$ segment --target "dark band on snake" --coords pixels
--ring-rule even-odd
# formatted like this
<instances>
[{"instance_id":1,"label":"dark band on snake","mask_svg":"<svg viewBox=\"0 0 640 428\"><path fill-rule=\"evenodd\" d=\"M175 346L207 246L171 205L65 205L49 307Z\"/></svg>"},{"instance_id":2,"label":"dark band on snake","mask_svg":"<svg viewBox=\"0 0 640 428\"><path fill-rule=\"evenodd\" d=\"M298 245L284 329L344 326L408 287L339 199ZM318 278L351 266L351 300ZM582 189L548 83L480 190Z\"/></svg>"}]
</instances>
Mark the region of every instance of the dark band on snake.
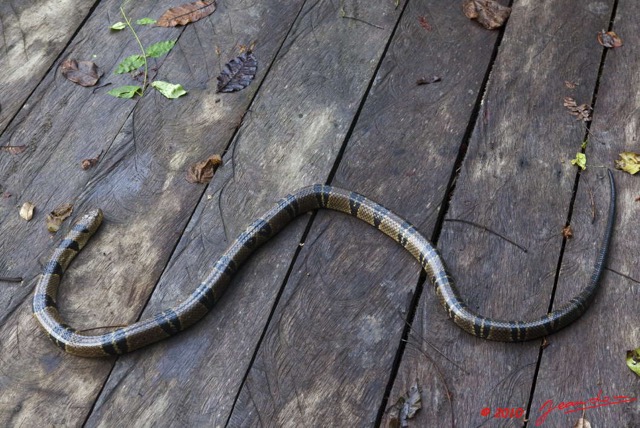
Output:
<instances>
[{"instance_id":1,"label":"dark band on snake","mask_svg":"<svg viewBox=\"0 0 640 428\"><path fill-rule=\"evenodd\" d=\"M312 185L286 197L246 229L232 244L214 265L209 275L185 301L156 315L105 334L91 335L79 332L65 323L57 308L56 298L62 275L73 259L97 230L103 219L103 212L98 209L89 212L76 223L62 242L58 245L37 284L33 301L34 316L55 344L68 353L86 357L94 357L123 354L172 336L194 324L208 313L219 299L230 281L242 264L258 247L276 234L299 215L316 209L330 209L351 215L369 224L392 238L417 259L435 288L437 296L455 323L465 331L479 338L509 342L526 341L551 334L572 323L584 313L596 294L608 251L614 221L616 192L612 172L608 171L610 187L610 199L606 227L590 281L582 291L559 309L529 321L505 321L487 318L474 313L462 299L452 280L447 273L443 262L435 247L408 222L382 206L356 193L325 185Z\"/></svg>"}]
</instances>

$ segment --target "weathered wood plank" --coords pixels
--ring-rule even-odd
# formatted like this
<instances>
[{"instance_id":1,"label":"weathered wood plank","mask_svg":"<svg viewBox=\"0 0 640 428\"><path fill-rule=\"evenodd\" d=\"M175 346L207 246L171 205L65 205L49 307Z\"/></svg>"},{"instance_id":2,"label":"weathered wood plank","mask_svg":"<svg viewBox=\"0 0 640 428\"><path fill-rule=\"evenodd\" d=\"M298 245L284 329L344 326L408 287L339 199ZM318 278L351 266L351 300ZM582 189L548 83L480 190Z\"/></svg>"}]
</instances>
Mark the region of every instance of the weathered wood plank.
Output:
<instances>
[{"instance_id":1,"label":"weathered wood plank","mask_svg":"<svg viewBox=\"0 0 640 428\"><path fill-rule=\"evenodd\" d=\"M301 7L301 2L271 2L221 5L217 13L184 29L142 29L139 34L145 44L179 36L178 43L166 60L158 62L158 78L181 82L189 91L188 96L172 102L152 91L138 102L119 100L65 82L54 69L29 103L33 106L5 134L2 141L30 141L34 148L20 157L2 158L2 181L18 201L33 200L41 212L30 224L18 219L16 208L6 203L0 209L3 274L21 273L31 285L41 269L34 261L44 262L49 256L53 242L43 227L44 214L61 202L75 201L77 213L95 205L104 208L107 226L98 234L99 249L86 249L65 277L60 298L62 312L74 326L82 328L129 323L138 317L203 191L203 187L187 183L183 176L189 164L224 150ZM112 360L87 361L61 354L37 328L30 314L30 287L21 286L2 294L3 324L0 333L0 353L4 362L0 379L0 424L22 424L35 420L74 426L82 423L114 362ZM126 33L93 39L119 17L116 7L99 7L79 34L70 54L94 52L99 44L103 64L110 64L109 75L123 57L135 52L135 41ZM261 63L256 81L241 93L225 96L216 95L216 76L224 63L237 54L237 44L249 44L256 37L263 42L255 48ZM130 12L131 17L157 16L173 2L137 2ZM88 171L80 171L79 160L97 155L101 149L105 151L98 166ZM230 22L238 22L238 28L229 28ZM223 55L215 54L218 45Z\"/></svg>"},{"instance_id":2,"label":"weathered wood plank","mask_svg":"<svg viewBox=\"0 0 640 428\"><path fill-rule=\"evenodd\" d=\"M602 391L600 398L610 397L611 402L615 401L614 396L640 397L638 377L625 366L626 351L640 345L640 332L637 326L637 317L639 297L640 267L637 262L637 251L640 234L637 199L639 195L637 178L616 171L618 192L617 219L608 267L603 279L600 292L592 307L575 327L562 332L543 353L532 408L532 423L549 411L543 426L572 426L583 411L567 414L562 410L553 410L553 403L585 401L597 396ZM559 302L568 298L566 283L573 283L576 266L592 264L595 251L592 241L601 232L594 226L607 212L607 177L601 166L612 168L614 159L623 151L638 151L638 134L639 120L636 113L640 105L634 90L640 83L637 70L640 65L640 43L634 11L635 3L628 1L619 1L613 29L625 39L624 48L608 51L599 89L587 150L588 167L581 177L572 220L574 238L568 241L563 262L558 293ZM594 426L608 426L631 427L640 426L640 405L638 401L632 403L588 409L584 415Z\"/></svg>"},{"instance_id":3,"label":"weathered wood plank","mask_svg":"<svg viewBox=\"0 0 640 428\"><path fill-rule=\"evenodd\" d=\"M0 90L2 97L0 104L0 133L5 129L11 119L22 106L32 91L39 83L97 1L68 0L60 1L43 1L27 0L18 2L6 1L0 2L0 31L3 35L0 39Z\"/></svg>"},{"instance_id":4,"label":"weathered wood plank","mask_svg":"<svg viewBox=\"0 0 640 428\"><path fill-rule=\"evenodd\" d=\"M359 220L322 211L316 218L289 278L264 340L234 408L229 426L370 426L376 421L398 350L420 271L419 266L406 251ZM409 2L341 161L333 184L368 195L411 221L427 236L431 236L464 135L494 47L497 33L484 31L461 15L458 4L439 0ZM441 82L428 86L416 86L416 78L441 75ZM420 16L425 16L433 30L428 32L420 26Z\"/></svg>"},{"instance_id":5,"label":"weathered wood plank","mask_svg":"<svg viewBox=\"0 0 640 428\"><path fill-rule=\"evenodd\" d=\"M438 244L451 273L470 306L484 315L504 319L525 319L544 314L548 308L562 242L562 230L567 217L576 170L568 161L580 147L584 131L565 110L562 103L566 80L578 81L580 85L571 94L581 102L589 102L597 77L601 49L594 39L595 30L606 26L613 2L599 3L603 7L593 12L591 4L569 4L560 1L538 2L516 1L502 41ZM444 426L455 422L455 426L520 426L524 421L515 419L491 419L497 408L526 408L536 367L540 343L508 344L484 341L464 333L448 320L428 286L421 300L409 341L389 405L406 393L416 380L423 391L423 406L414 423L420 426ZM570 295L587 282L592 265L575 267ZM585 259L594 260L591 246L582 249ZM601 232L604 223L600 217L594 227ZM560 348L562 341L555 335L551 340ZM480 415L483 408L491 409L489 417ZM599 189L596 197L606 199L607 194ZM599 243L599 233L590 236ZM475 223L478 227L457 220Z\"/></svg>"},{"instance_id":6,"label":"weathered wood plank","mask_svg":"<svg viewBox=\"0 0 640 428\"><path fill-rule=\"evenodd\" d=\"M383 28L340 17L338 4L327 2L307 2L226 157L224 166L214 178L202 203L195 213L144 314L148 316L184 298L210 270L217 257L246 226L279 198L303 185L326 180L399 15L391 2L350 1L345 3L345 10ZM272 241L243 267L222 301L212 314L192 329L170 340L119 360L88 421L87 426L112 426L126 413L131 424L192 425L225 425L234 401L299 242L308 218L303 218Z\"/></svg>"}]
</instances>

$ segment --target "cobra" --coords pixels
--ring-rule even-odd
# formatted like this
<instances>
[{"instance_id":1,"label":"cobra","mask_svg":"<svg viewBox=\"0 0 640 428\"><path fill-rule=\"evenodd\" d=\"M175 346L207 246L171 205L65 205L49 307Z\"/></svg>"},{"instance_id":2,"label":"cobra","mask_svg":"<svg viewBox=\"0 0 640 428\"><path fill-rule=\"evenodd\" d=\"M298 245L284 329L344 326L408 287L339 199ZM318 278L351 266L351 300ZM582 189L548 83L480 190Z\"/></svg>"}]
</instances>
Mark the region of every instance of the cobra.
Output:
<instances>
[{"instance_id":1,"label":"cobra","mask_svg":"<svg viewBox=\"0 0 640 428\"><path fill-rule=\"evenodd\" d=\"M608 251L615 214L615 184L612 174L609 170L610 196L607 222L603 239L596 259L593 273L587 286L568 302L556 310L529 321L506 321L489 318L474 313L462 299L446 269L441 257L434 246L409 223L387 209L357 193L325 185L315 185L304 188L286 197L241 233L215 264L207 277L188 298L176 306L127 326L99 335L84 334L65 323L57 308L57 293L64 271L99 227L103 219L103 211L96 209L82 216L55 250L36 286L33 301L33 315L55 344L68 353L85 357L96 357L123 354L172 336L192 325L205 316L219 300L230 281L241 265L259 246L271 238L299 215L316 209L330 209L357 217L392 238L417 259L435 288L435 293L452 320L465 331L475 336L491 340L513 342L530 340L551 334L572 323L584 313L596 294Z\"/></svg>"}]
</instances>

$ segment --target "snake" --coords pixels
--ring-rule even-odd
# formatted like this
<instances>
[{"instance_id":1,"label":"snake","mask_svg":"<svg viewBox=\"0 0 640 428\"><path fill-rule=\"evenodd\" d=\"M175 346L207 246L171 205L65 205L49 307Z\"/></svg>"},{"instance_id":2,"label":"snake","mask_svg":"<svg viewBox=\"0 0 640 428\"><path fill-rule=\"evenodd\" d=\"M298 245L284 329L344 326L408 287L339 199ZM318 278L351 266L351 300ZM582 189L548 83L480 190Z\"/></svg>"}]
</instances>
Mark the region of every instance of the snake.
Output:
<instances>
[{"instance_id":1,"label":"snake","mask_svg":"<svg viewBox=\"0 0 640 428\"><path fill-rule=\"evenodd\" d=\"M609 248L614 223L616 190L612 172L608 170L610 190L610 197L606 227L589 282L577 295L557 309L529 321L506 321L485 317L476 313L466 304L447 271L438 250L410 223L381 205L355 192L320 184L305 187L281 200L240 234L216 262L208 275L188 298L175 306L149 317L102 334L88 334L66 324L58 309L57 294L62 276L74 257L79 253L102 223L104 213L99 209L93 209L81 217L55 249L36 285L32 307L34 316L51 340L60 348L68 353L83 357L98 357L125 354L179 333L203 318L220 299L231 280L242 264L255 250L279 232L295 218L306 212L322 209L328 209L348 214L362 220L390 237L403 247L419 262L435 289L435 294L452 320L466 332L483 339L507 342L527 341L549 335L574 322L587 310L597 291Z\"/></svg>"}]
</instances>

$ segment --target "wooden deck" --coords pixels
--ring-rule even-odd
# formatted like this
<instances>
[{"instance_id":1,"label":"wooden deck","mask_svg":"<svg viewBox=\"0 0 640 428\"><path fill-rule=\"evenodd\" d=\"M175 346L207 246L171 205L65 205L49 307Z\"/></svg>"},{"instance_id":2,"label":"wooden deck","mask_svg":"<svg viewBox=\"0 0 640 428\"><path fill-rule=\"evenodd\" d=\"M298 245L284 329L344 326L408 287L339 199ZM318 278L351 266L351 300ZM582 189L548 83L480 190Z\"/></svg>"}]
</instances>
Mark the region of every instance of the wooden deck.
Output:
<instances>
[{"instance_id":1,"label":"wooden deck","mask_svg":"<svg viewBox=\"0 0 640 428\"><path fill-rule=\"evenodd\" d=\"M615 170L618 189L617 220L608 266L596 301L581 320L545 340L516 344L489 342L464 333L449 320L415 261L401 247L358 220L328 211L302 217L271 241L244 265L220 304L197 326L171 339L122 357L91 360L66 355L50 343L31 316L31 296L40 271L73 219L90 208L101 207L107 220L64 277L59 302L68 323L81 329L128 324L181 301L205 277L220 253L248 224L281 197L306 184L327 183L363 193L409 220L438 246L469 306L490 317L529 319L566 301L587 283L603 232L609 192L605 171L623 151L640 151L637 134L640 127L640 36L637 6L633 0L514 2L511 17L504 29L489 32L462 15L460 1L428 0L343 0L218 0L218 11L201 21L179 28L138 27L145 44L177 38L171 54L152 62L156 78L181 83L189 94L169 101L153 90L134 100L115 99L105 93L129 78L112 74L119 62L138 48L129 32L110 33L108 26L120 20L118 0L0 1L0 146L28 145L23 154L0 153L0 277L23 277L23 282L0 282L0 426L284 426L307 427L394 425L389 409L417 383L423 406L409 422L410 427L538 426L545 402L583 402L595 397L640 396L640 379L625 366L626 351L640 346L639 178ZM231 94L216 94L216 77L224 64L253 42L259 63L256 79L246 90ZM640 427L640 403L634 402L588 409L584 414L594 427ZM104 74L95 88L84 88L65 80L58 68L66 58L94 60ZM185 181L188 165L219 153L225 161L208 186ZM74 203L74 215L56 235L50 234L43 223L47 213L62 203ZM127 5L131 18L154 17L181 1L141 1ZM589 130L566 111L564 96L595 107ZM571 427L583 413L554 409L541 427ZM596 32L610 27L624 39L624 47L607 51L596 42ZM587 169L580 174L570 162L586 138ZM36 205L35 218L27 223L18 216L18 207L28 200ZM493 418L499 408L525 409L524 417ZM98 164L85 172L79 162L103 152ZM442 81L418 87L417 78L439 75ZM565 240L562 230L570 222L574 237Z\"/></svg>"}]
</instances>

